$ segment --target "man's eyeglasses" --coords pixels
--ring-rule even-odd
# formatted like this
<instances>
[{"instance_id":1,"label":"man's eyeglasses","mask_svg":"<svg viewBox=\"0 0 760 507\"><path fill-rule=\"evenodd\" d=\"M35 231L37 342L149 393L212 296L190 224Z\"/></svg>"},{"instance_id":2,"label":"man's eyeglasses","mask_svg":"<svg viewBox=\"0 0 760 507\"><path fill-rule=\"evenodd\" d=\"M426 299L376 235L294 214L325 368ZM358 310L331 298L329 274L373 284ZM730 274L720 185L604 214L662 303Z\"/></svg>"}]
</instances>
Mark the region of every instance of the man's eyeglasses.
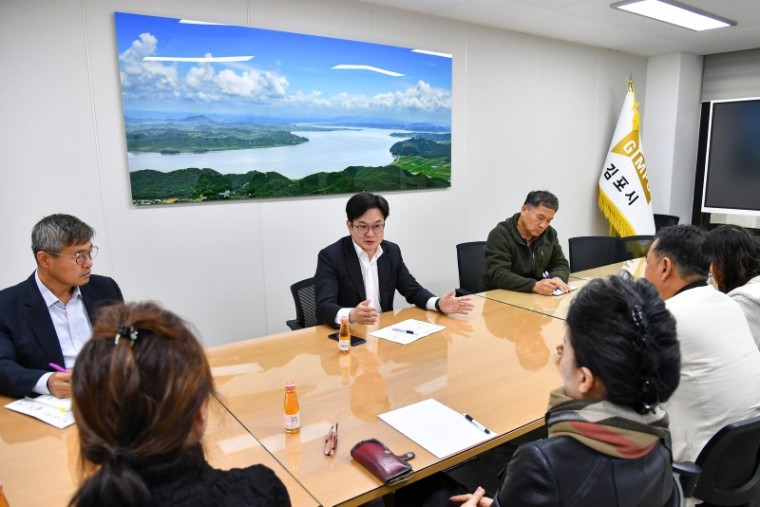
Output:
<instances>
[{"instance_id":1,"label":"man's eyeglasses","mask_svg":"<svg viewBox=\"0 0 760 507\"><path fill-rule=\"evenodd\" d=\"M66 255L55 252L47 252L51 254L51 255L68 258L74 260L76 264L81 265L85 264L85 259L93 260L92 259L96 258L98 251L98 247L93 245L89 251L79 251L72 255Z\"/></svg>"},{"instance_id":2,"label":"man's eyeglasses","mask_svg":"<svg viewBox=\"0 0 760 507\"><path fill-rule=\"evenodd\" d=\"M384 229L384 224L376 224L371 226L363 223L357 224L352 223L352 227L357 230L363 234L366 234L370 229L375 233L381 233Z\"/></svg>"}]
</instances>

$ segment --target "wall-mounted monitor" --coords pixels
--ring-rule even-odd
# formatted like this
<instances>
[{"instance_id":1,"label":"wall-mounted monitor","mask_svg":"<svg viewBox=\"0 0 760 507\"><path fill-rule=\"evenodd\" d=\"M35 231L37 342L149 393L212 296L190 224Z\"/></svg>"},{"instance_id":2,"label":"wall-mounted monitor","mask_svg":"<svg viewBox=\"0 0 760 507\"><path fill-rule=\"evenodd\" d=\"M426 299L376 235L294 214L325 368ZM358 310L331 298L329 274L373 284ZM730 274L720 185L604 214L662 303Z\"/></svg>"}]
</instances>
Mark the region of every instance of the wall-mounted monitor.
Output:
<instances>
[{"instance_id":1,"label":"wall-mounted monitor","mask_svg":"<svg viewBox=\"0 0 760 507\"><path fill-rule=\"evenodd\" d=\"M750 98L737 100L713 101L710 106L710 115L705 162L705 172L702 205L702 212L753 215L760 215L760 98Z\"/></svg>"}]
</instances>

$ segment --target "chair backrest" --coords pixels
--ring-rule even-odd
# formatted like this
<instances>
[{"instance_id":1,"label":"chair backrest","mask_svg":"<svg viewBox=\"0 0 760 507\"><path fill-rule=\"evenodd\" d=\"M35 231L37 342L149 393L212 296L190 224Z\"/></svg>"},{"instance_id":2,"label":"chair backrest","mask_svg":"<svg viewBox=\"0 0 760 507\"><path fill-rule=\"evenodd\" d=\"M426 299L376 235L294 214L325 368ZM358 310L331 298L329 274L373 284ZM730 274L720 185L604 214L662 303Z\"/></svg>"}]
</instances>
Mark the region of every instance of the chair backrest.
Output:
<instances>
[{"instance_id":1,"label":"chair backrest","mask_svg":"<svg viewBox=\"0 0 760 507\"><path fill-rule=\"evenodd\" d=\"M703 448L696 461L702 470L693 493L694 497L710 504L730 506L749 504L754 498L756 503L760 495L760 416L729 424L716 433Z\"/></svg>"},{"instance_id":2,"label":"chair backrest","mask_svg":"<svg viewBox=\"0 0 760 507\"><path fill-rule=\"evenodd\" d=\"M606 236L582 236L578 237L569 238L569 260L571 272L576 272L611 264L625 260L622 251L622 246L619 238Z\"/></svg>"},{"instance_id":3,"label":"chair backrest","mask_svg":"<svg viewBox=\"0 0 760 507\"><path fill-rule=\"evenodd\" d=\"M311 327L317 325L315 286L315 277L302 280L290 286L296 309L296 323L301 328ZM288 321L289 327L294 328L293 321Z\"/></svg>"},{"instance_id":4,"label":"chair backrest","mask_svg":"<svg viewBox=\"0 0 760 507\"><path fill-rule=\"evenodd\" d=\"M654 214L653 217L654 217L655 231L659 231L661 228L673 225L678 225L680 218L677 216L662 214Z\"/></svg>"},{"instance_id":5,"label":"chair backrest","mask_svg":"<svg viewBox=\"0 0 760 507\"><path fill-rule=\"evenodd\" d=\"M652 235L639 235L635 236L629 236L620 238L624 260L633 259L646 256L650 247L653 242L654 236Z\"/></svg>"},{"instance_id":6,"label":"chair backrest","mask_svg":"<svg viewBox=\"0 0 760 507\"><path fill-rule=\"evenodd\" d=\"M479 292L485 290L482 280L485 269L485 241L475 241L456 244L459 279L459 285L458 294L467 294Z\"/></svg>"}]
</instances>

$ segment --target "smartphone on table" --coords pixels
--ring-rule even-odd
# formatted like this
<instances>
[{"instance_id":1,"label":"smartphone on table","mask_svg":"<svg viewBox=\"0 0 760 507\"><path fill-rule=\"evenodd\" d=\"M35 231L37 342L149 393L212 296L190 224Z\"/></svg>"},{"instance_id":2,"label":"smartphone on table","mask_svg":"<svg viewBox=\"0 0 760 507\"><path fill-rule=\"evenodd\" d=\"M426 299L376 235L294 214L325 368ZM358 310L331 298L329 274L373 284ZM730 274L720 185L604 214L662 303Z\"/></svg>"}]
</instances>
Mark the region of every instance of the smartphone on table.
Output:
<instances>
[{"instance_id":1,"label":"smartphone on table","mask_svg":"<svg viewBox=\"0 0 760 507\"><path fill-rule=\"evenodd\" d=\"M351 345L352 347L366 343L366 340L357 336L353 335L350 336ZM338 340L338 332L336 332L329 335L327 337L333 340L336 341Z\"/></svg>"}]
</instances>

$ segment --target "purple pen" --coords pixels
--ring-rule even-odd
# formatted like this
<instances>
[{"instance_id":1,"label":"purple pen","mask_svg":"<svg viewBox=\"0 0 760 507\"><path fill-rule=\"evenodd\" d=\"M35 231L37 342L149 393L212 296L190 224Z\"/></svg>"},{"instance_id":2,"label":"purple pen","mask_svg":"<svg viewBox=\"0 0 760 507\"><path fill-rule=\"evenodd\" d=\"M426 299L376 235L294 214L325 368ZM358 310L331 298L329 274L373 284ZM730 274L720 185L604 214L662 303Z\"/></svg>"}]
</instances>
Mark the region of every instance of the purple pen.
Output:
<instances>
[{"instance_id":1,"label":"purple pen","mask_svg":"<svg viewBox=\"0 0 760 507\"><path fill-rule=\"evenodd\" d=\"M69 373L69 370L55 363L51 362L49 364L50 367L59 372L65 373Z\"/></svg>"}]
</instances>

